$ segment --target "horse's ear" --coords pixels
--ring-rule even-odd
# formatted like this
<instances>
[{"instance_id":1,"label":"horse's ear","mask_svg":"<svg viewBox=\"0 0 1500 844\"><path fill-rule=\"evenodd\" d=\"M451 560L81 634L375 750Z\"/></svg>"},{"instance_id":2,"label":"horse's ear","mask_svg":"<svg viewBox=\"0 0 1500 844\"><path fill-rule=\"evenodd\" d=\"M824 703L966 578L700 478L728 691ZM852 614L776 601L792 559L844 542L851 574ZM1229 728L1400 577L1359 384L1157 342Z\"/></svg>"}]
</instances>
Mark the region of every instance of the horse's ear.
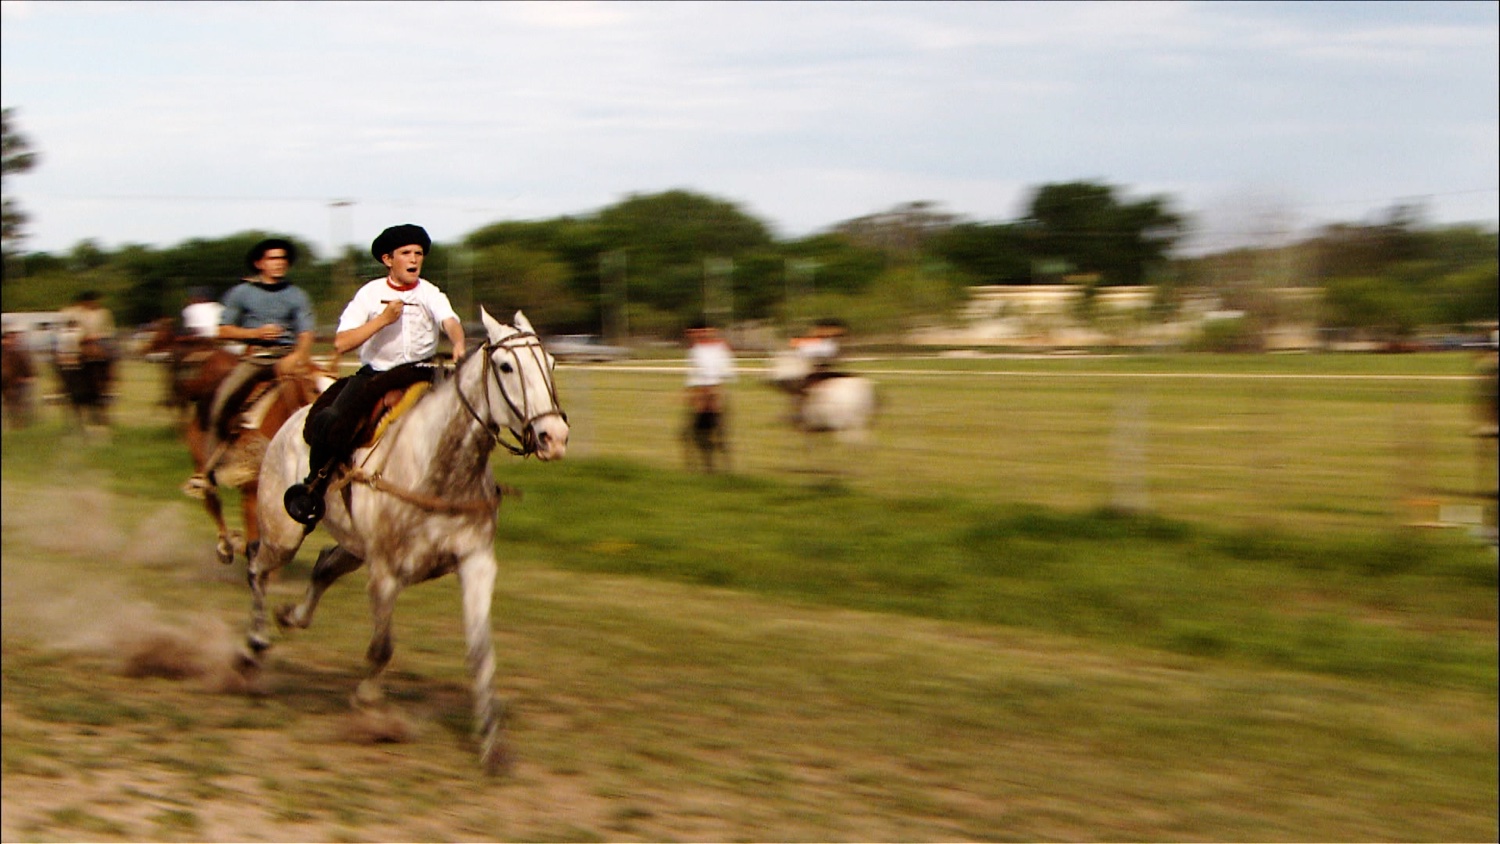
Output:
<instances>
[{"instance_id":1,"label":"horse's ear","mask_svg":"<svg viewBox=\"0 0 1500 844\"><path fill-rule=\"evenodd\" d=\"M514 319L514 326L521 331L534 334L536 333L529 321L519 309L515 314Z\"/></svg>"},{"instance_id":2,"label":"horse's ear","mask_svg":"<svg viewBox=\"0 0 1500 844\"><path fill-rule=\"evenodd\" d=\"M486 331L488 338L491 342L497 342L505 337L505 327L495 319L481 305L481 319Z\"/></svg>"}]
</instances>

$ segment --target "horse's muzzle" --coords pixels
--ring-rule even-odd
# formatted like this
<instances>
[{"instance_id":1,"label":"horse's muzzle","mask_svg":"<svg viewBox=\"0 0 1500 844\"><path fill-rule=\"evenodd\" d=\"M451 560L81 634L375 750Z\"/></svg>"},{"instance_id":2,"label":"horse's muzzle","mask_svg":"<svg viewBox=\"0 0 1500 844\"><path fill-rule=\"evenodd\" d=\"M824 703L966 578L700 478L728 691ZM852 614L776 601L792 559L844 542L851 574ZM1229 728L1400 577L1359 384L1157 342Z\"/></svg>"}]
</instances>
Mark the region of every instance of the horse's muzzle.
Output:
<instances>
[{"instance_id":1,"label":"horse's muzzle","mask_svg":"<svg viewBox=\"0 0 1500 844\"><path fill-rule=\"evenodd\" d=\"M534 442L534 453L539 460L545 461L560 460L566 455L570 430L565 419L560 415L550 415L533 421L529 432Z\"/></svg>"}]
</instances>

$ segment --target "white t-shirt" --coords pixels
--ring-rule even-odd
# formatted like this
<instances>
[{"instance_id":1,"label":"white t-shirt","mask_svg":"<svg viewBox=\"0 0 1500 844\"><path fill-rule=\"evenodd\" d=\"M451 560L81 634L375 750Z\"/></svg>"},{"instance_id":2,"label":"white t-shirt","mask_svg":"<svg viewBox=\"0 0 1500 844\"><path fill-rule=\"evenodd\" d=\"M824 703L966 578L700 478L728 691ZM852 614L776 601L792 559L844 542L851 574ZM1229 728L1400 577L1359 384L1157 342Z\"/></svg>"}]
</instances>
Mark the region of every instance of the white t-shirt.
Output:
<instances>
[{"instance_id":1,"label":"white t-shirt","mask_svg":"<svg viewBox=\"0 0 1500 844\"><path fill-rule=\"evenodd\" d=\"M695 343L689 349L689 370L686 383L687 387L714 386L736 379L736 372L733 356L727 343L721 342Z\"/></svg>"},{"instance_id":2,"label":"white t-shirt","mask_svg":"<svg viewBox=\"0 0 1500 844\"><path fill-rule=\"evenodd\" d=\"M191 333L200 337L217 338L223 304L218 302L208 301L190 304L183 309L182 316L184 327Z\"/></svg>"},{"instance_id":3,"label":"white t-shirt","mask_svg":"<svg viewBox=\"0 0 1500 844\"><path fill-rule=\"evenodd\" d=\"M424 279L408 290L398 290L390 285L387 278L382 277L368 282L357 292L340 317L337 331L342 332L360 327L384 310L388 301L399 299L406 304L401 319L377 332L359 348L360 361L378 371L387 371L401 364L426 360L436 353L442 323L450 318L457 319L448 297L435 285Z\"/></svg>"}]
</instances>

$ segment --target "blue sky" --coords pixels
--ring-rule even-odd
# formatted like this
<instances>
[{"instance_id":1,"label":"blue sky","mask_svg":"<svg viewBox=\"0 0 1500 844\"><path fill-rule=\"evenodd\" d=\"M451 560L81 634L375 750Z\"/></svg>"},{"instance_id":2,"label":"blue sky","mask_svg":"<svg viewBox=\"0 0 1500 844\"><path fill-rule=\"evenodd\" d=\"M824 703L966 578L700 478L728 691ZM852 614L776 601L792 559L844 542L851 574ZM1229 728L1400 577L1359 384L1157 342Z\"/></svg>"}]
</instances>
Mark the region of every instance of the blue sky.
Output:
<instances>
[{"instance_id":1,"label":"blue sky","mask_svg":"<svg viewBox=\"0 0 1500 844\"><path fill-rule=\"evenodd\" d=\"M1500 3L1033 3L233 2L101 3L4 0L0 50L2 97L43 157L36 171L8 179L6 188L32 216L28 248L61 252L83 239L162 246L256 229L296 234L324 252L332 242L365 244L385 225L417 221L444 243L493 221L587 214L633 194L683 188L735 202L786 238L911 201L930 201L969 220L1015 220L1038 185L1075 180L1108 181L1130 198L1162 194L1192 220L1199 249L1262 241L1330 222L1369 220L1398 201L1422 201L1432 222L1497 222L1500 197Z\"/></svg>"}]
</instances>

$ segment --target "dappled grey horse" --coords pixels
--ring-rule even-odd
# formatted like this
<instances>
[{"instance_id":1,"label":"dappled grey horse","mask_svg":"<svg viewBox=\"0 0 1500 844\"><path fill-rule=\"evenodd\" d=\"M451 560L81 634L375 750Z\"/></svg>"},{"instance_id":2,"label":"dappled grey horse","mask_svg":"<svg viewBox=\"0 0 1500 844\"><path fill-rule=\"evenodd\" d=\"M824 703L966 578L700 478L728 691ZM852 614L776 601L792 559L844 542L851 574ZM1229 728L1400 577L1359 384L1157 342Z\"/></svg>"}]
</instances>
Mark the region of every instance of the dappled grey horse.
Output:
<instances>
[{"instance_id":1,"label":"dappled grey horse","mask_svg":"<svg viewBox=\"0 0 1500 844\"><path fill-rule=\"evenodd\" d=\"M516 312L514 326L502 325L481 309L488 340L465 356L451 377L434 386L369 444L355 449L348 472L329 485L322 524L338 543L319 554L303 602L282 608L276 619L283 627L307 628L322 593L339 577L367 564L374 631L367 653L368 672L354 695L355 706L374 706L382 700L380 678L393 653L391 630L395 599L402 588L456 571L460 581L468 665L471 673L475 724L484 769L493 773L506 763L499 712L493 693L494 663L490 611L496 573L495 530L500 494L490 472L489 457L497 444L518 455L557 461L566 453L569 429L553 384L553 361L522 313ZM240 667L247 675L259 669L261 657L270 644L264 605L268 575L291 560L306 537L306 529L283 510L284 491L309 473L309 448L302 434L309 408L302 408L275 434L262 465L259 488L260 546L248 569L253 611Z\"/></svg>"}]
</instances>

